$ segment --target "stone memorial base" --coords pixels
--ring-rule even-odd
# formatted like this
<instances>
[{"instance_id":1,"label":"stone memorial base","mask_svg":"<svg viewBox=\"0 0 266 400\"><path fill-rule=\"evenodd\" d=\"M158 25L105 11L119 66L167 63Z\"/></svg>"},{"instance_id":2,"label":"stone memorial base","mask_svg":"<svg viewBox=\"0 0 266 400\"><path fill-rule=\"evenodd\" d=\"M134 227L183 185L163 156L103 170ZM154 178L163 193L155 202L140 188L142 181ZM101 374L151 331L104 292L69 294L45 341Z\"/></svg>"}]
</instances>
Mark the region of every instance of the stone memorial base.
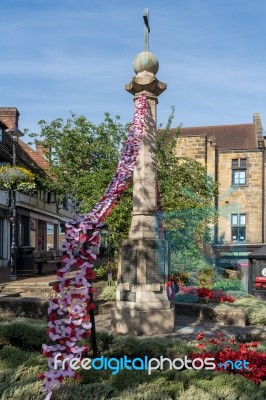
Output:
<instances>
[{"instance_id":1,"label":"stone memorial base","mask_svg":"<svg viewBox=\"0 0 266 400\"><path fill-rule=\"evenodd\" d=\"M175 317L174 308L159 310L133 310L127 309L119 310L116 308L111 309L111 329L117 333L139 335L151 335L168 333L172 333L174 330L174 321Z\"/></svg>"},{"instance_id":2,"label":"stone memorial base","mask_svg":"<svg viewBox=\"0 0 266 400\"><path fill-rule=\"evenodd\" d=\"M170 333L174 331L175 321L175 313L167 297L165 282L168 280L168 266L167 241L159 239L127 239L122 244L120 250L118 281L115 306L111 311L111 327L113 331L125 334L144 335L151 335L163 333Z\"/></svg>"}]
</instances>

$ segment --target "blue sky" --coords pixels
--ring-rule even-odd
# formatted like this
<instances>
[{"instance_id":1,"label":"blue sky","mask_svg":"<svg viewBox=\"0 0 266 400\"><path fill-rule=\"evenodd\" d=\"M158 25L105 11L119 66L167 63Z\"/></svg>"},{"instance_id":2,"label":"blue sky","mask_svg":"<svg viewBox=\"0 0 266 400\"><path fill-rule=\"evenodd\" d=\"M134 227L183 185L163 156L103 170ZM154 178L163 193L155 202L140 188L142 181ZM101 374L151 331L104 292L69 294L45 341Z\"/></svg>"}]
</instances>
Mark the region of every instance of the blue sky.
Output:
<instances>
[{"instance_id":1,"label":"blue sky","mask_svg":"<svg viewBox=\"0 0 266 400\"><path fill-rule=\"evenodd\" d=\"M58 117L67 118L70 110L83 115L95 123L101 122L106 111L110 112L112 116L119 114L124 122L130 121L133 114L132 96L125 91L124 87L134 75L132 62L136 54L143 50L143 9L150 8L150 50L159 58L160 68L156 78L168 84L168 89L159 97L158 114L158 123L166 123L172 104L176 110L174 125L195 126L252 122L253 112L260 112L266 128L266 57L265 44L266 30L266 2L261 0L146 0L0 0L0 106L17 107L20 112L20 130L40 131L37 123L41 118L50 121Z\"/></svg>"}]
</instances>

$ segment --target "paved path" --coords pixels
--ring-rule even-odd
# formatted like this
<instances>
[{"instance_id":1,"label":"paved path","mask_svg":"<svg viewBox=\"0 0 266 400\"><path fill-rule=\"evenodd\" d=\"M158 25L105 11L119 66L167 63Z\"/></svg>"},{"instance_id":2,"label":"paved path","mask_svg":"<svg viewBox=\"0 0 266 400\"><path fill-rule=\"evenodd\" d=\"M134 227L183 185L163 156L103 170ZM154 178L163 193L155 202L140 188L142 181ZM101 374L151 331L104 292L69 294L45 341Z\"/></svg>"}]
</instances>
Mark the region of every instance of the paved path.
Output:
<instances>
[{"instance_id":1,"label":"paved path","mask_svg":"<svg viewBox=\"0 0 266 400\"><path fill-rule=\"evenodd\" d=\"M10 284L15 283L24 283L22 284L31 283L48 283L54 280L56 280L56 274L54 273L50 273L52 274L42 275L35 275L27 277L19 277L15 280L13 281L9 280L5 282L0 282L2 283L6 283Z\"/></svg>"},{"instance_id":2,"label":"paved path","mask_svg":"<svg viewBox=\"0 0 266 400\"><path fill-rule=\"evenodd\" d=\"M204 333L206 337L216 337L217 332L223 332L225 336L232 336L236 337L240 341L266 341L266 326L222 326L212 322L202 321L195 323L191 323L190 317L187 317L187 325L177 325L174 332L170 334L160 334L155 336L174 338L178 338L186 340L195 340L198 333ZM103 331L111 332L111 319L110 314L104 314L95 316L96 325L96 329L99 331L105 330ZM183 323L186 321L183 319Z\"/></svg>"}]
</instances>

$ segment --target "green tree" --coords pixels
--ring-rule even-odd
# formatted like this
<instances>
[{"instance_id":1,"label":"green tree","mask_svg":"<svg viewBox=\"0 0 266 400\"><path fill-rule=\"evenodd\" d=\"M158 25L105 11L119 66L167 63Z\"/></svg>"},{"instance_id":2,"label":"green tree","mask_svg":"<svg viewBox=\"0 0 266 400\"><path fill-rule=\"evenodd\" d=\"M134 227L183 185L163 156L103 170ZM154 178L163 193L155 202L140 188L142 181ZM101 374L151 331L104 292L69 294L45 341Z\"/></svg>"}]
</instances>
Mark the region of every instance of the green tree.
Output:
<instances>
[{"instance_id":1,"label":"green tree","mask_svg":"<svg viewBox=\"0 0 266 400\"><path fill-rule=\"evenodd\" d=\"M115 172L123 142L130 124L121 124L119 115L112 119L106 112L104 120L101 124L97 125L89 121L83 116L77 116L72 113L66 121L60 118L48 123L42 119L39 123L41 130L39 135L34 133L29 135L36 142L42 140L46 150L46 155L50 162L51 167L47 174L47 178L42 178L42 187L49 191L55 191L59 199L63 200L66 197L74 202L79 213L85 213L90 211L104 193ZM119 243L126 237L129 227L131 217L132 197L132 183L120 199L118 205L106 219L109 229L109 239L117 248Z\"/></svg>"},{"instance_id":2,"label":"green tree","mask_svg":"<svg viewBox=\"0 0 266 400\"><path fill-rule=\"evenodd\" d=\"M53 121L49 124L43 120L39 122L41 129L40 138L43 139L46 149L46 154L50 161L51 167L47 172L49 177L43 181L43 185L49 190L55 190L62 199L66 195L71 199L77 201L77 208L79 212L86 212L92 208L104 192L115 170L116 165L118 161L120 148L125 136L125 125L121 124L118 116L113 120L106 112L104 121L100 125L96 125L88 121L85 117L72 114L70 118L65 121L59 118ZM30 136L36 138L36 133Z\"/></svg>"},{"instance_id":3,"label":"green tree","mask_svg":"<svg viewBox=\"0 0 266 400\"><path fill-rule=\"evenodd\" d=\"M198 270L209 267L208 260L205 256L206 250L212 238L211 235L212 230L210 226L216 221L217 215L214 205L214 201L215 197L218 193L218 187L211 177L207 175L206 167L194 160L186 157L175 157L175 149L178 144L177 140L180 133L180 127L175 130L170 128L173 117L173 111L165 129L159 130L157 143L158 171L158 178L162 204L163 208L163 218L165 231L169 233L168 237L171 241L171 253L172 273L189 272L192 281L195 282L198 275Z\"/></svg>"},{"instance_id":4,"label":"green tree","mask_svg":"<svg viewBox=\"0 0 266 400\"><path fill-rule=\"evenodd\" d=\"M72 114L68 120L57 119L49 123L40 120L41 132L39 136L44 142L51 165L50 171L47 171L49 178L43 180L43 184L47 190L55 190L62 199L66 195L71 199L77 202L77 210L82 213L88 212L97 202L103 194L115 171L119 157L122 144L129 126L121 123L118 115L113 120L107 112L104 120L99 126L88 121L85 117ZM173 110L166 128L158 130L158 177L166 228L173 231L175 239L173 243L184 248L196 249L195 243L202 241L206 232L206 225L213 219L212 204L216 188L212 180L206 176L206 169L197 162L186 158L179 159L174 155L176 143L180 129L174 130L170 128L174 112ZM117 248L122 239L127 237L131 219L132 199L132 183L121 197L119 202L107 219L109 234L109 238ZM186 217L190 218L190 224L186 224ZM36 134L30 135L36 139Z\"/></svg>"}]
</instances>

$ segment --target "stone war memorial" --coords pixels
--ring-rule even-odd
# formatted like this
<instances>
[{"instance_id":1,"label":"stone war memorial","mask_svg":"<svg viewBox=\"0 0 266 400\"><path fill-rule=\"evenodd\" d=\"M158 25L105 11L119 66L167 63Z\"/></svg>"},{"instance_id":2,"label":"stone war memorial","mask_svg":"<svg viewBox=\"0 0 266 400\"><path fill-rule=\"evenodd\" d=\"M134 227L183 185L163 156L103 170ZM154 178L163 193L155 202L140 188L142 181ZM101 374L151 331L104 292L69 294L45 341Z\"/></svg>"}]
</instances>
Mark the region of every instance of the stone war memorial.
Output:
<instances>
[{"instance_id":1,"label":"stone war memorial","mask_svg":"<svg viewBox=\"0 0 266 400\"><path fill-rule=\"evenodd\" d=\"M168 299L165 288L165 284L168 279L167 250L167 241L160 238L160 227L158 215L158 196L156 150L156 136L157 132L156 111L159 96L168 86L156 78L159 67L159 63L155 55L149 51L149 13L146 8L143 15L144 21L144 50L135 57L133 64L135 75L130 83L126 85L126 90L134 96L134 102L138 103L140 96L145 93L147 100L147 112L140 151L136 163L133 176L133 208L131 225L128 239L123 241L120 248L116 300L115 306L111 311L111 324L112 330L122 334L130 333L135 335L165 333L170 333L174 331L174 311Z\"/></svg>"}]
</instances>

